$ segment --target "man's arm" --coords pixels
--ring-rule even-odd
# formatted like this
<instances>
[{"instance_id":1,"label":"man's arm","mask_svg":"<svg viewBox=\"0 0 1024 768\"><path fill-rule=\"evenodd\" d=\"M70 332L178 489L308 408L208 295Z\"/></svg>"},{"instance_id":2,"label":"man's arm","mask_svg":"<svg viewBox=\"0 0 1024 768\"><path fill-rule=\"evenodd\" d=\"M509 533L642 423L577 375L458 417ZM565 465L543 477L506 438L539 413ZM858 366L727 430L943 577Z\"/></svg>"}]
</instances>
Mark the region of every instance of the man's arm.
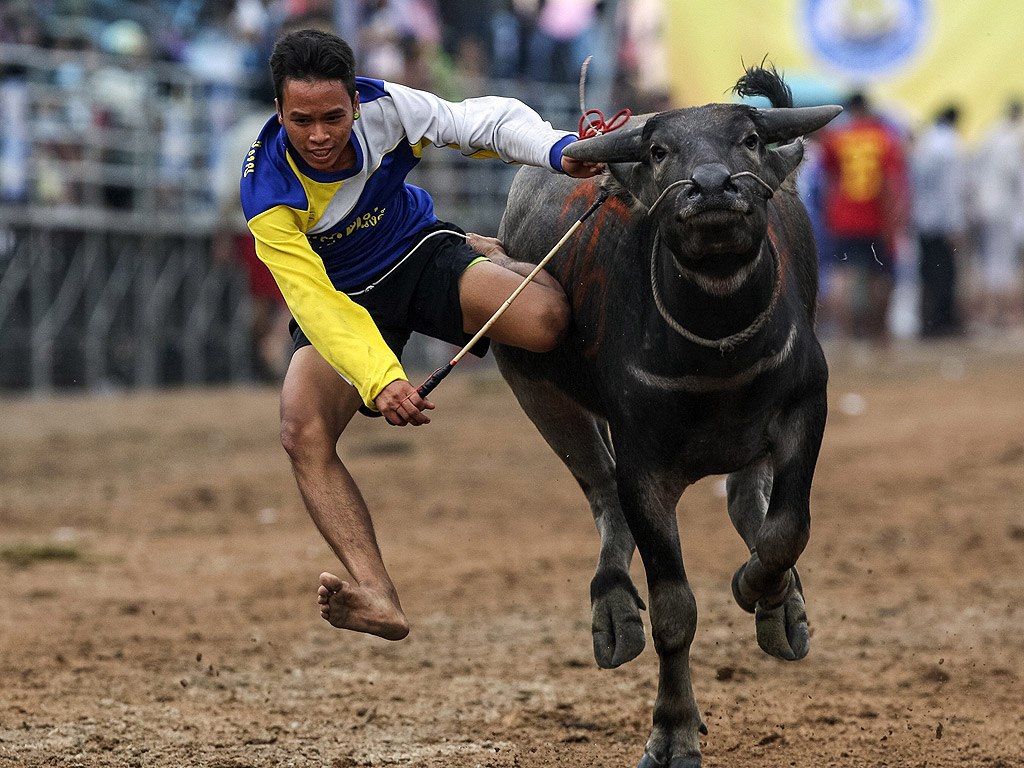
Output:
<instances>
[{"instance_id":1,"label":"man's arm","mask_svg":"<svg viewBox=\"0 0 1024 768\"><path fill-rule=\"evenodd\" d=\"M296 321L316 349L341 376L356 388L366 407L377 409L376 400L391 382L408 379L397 358L384 341L368 312L334 287L326 273L322 261L312 250L298 223L302 213L286 206L277 206L251 219L248 224L255 239L257 254L271 271Z\"/></svg>"},{"instance_id":2,"label":"man's arm","mask_svg":"<svg viewBox=\"0 0 1024 768\"><path fill-rule=\"evenodd\" d=\"M388 82L384 84L395 116L403 128L410 144L425 142L459 148L465 155L498 157L506 162L532 165L563 172L565 158L560 154L563 146L577 139L572 133L555 129L526 104L515 99L493 96L473 98L460 102L449 102L431 93Z\"/></svg>"}]
</instances>

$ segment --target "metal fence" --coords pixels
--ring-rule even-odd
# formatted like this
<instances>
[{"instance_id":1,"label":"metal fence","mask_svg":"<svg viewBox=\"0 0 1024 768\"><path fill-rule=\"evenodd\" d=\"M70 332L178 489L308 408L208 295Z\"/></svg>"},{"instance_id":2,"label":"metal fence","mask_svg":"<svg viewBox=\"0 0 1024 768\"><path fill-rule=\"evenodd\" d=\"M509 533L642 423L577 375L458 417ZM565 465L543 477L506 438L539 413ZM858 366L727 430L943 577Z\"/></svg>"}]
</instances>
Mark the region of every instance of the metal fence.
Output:
<instances>
[{"instance_id":1,"label":"metal fence","mask_svg":"<svg viewBox=\"0 0 1024 768\"><path fill-rule=\"evenodd\" d=\"M269 105L254 105L227 86L197 80L176 66L17 46L0 46L0 241L0 390L49 391L66 386L98 390L246 381L253 378L250 295L243 265L213 258L213 239L221 224L217 211L224 182L225 153L230 129L256 110L271 114ZM409 181L430 190L439 216L481 233L495 233L515 168L493 161L470 161L454 151L429 150ZM519 96L558 126L571 130L577 108L573 89L526 90L513 83L480 83L466 90Z\"/></svg>"}]
</instances>

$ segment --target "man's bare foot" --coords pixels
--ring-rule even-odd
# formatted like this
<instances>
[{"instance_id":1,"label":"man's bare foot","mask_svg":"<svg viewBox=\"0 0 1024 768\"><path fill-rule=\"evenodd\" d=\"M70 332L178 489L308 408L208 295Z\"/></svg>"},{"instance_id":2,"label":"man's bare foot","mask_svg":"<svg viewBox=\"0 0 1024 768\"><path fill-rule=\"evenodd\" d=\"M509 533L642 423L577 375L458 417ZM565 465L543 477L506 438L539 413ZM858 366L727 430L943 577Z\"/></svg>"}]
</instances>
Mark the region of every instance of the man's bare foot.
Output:
<instances>
[{"instance_id":1,"label":"man's bare foot","mask_svg":"<svg viewBox=\"0 0 1024 768\"><path fill-rule=\"evenodd\" d=\"M335 627L371 634L393 641L404 639L409 633L408 621L393 590L383 593L375 590L368 585L351 584L330 573L325 572L320 575L320 585L318 589L318 601L322 617Z\"/></svg>"},{"instance_id":2,"label":"man's bare foot","mask_svg":"<svg viewBox=\"0 0 1024 768\"><path fill-rule=\"evenodd\" d=\"M467 233L467 243L477 252L499 263L504 259L508 258L504 250L502 242L496 238L487 237L474 233Z\"/></svg>"}]
</instances>

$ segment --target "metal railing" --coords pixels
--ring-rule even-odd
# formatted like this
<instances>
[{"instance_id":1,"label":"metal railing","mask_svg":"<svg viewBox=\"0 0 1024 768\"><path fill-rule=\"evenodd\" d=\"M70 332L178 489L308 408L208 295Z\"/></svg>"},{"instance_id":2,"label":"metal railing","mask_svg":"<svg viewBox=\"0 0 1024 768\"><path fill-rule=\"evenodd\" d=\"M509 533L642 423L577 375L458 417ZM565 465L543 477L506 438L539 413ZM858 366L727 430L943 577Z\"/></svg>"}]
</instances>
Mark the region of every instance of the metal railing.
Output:
<instances>
[{"instance_id":1,"label":"metal railing","mask_svg":"<svg viewBox=\"0 0 1024 768\"><path fill-rule=\"evenodd\" d=\"M45 392L68 386L96 390L252 380L251 305L245 266L213 259L213 239L223 224L218 214L228 133L243 117L259 110L272 115L269 105L254 105L228 87L202 82L170 63L132 62L99 55L0 45L0 213L0 389ZM430 190L439 216L485 234L496 232L515 167L493 161L467 160L457 152L440 149L427 152L409 181ZM470 88L474 93L499 93L521 97L559 128L574 128L575 90L548 87L526 92L515 83L478 83ZM415 360L418 349L414 343L407 353Z\"/></svg>"},{"instance_id":2,"label":"metal railing","mask_svg":"<svg viewBox=\"0 0 1024 768\"><path fill-rule=\"evenodd\" d=\"M249 379L252 375L248 334L250 310L244 276L236 269L211 261L205 238L188 235L118 231L48 222L44 227L18 226L6 230L4 254L0 254L0 387L46 392L57 387L85 387L93 390Z\"/></svg>"}]
</instances>

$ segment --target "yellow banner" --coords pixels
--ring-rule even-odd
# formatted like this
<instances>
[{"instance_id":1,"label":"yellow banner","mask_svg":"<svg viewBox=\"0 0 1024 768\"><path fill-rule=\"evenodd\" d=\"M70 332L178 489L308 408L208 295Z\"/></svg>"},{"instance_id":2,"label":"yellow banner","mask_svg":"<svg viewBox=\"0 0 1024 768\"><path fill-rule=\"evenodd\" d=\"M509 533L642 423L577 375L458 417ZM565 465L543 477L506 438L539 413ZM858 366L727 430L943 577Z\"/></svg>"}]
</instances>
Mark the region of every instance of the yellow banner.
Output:
<instances>
[{"instance_id":1,"label":"yellow banner","mask_svg":"<svg viewBox=\"0 0 1024 768\"><path fill-rule=\"evenodd\" d=\"M733 99L730 89L746 66L759 63L765 57L787 76L800 103L836 99L855 89L862 89L880 107L905 120L909 128L916 128L951 103L960 106L965 136L974 140L1005 112L1008 101L1024 97L1024 0L665 0L665 40L672 104L685 106Z\"/></svg>"}]
</instances>

